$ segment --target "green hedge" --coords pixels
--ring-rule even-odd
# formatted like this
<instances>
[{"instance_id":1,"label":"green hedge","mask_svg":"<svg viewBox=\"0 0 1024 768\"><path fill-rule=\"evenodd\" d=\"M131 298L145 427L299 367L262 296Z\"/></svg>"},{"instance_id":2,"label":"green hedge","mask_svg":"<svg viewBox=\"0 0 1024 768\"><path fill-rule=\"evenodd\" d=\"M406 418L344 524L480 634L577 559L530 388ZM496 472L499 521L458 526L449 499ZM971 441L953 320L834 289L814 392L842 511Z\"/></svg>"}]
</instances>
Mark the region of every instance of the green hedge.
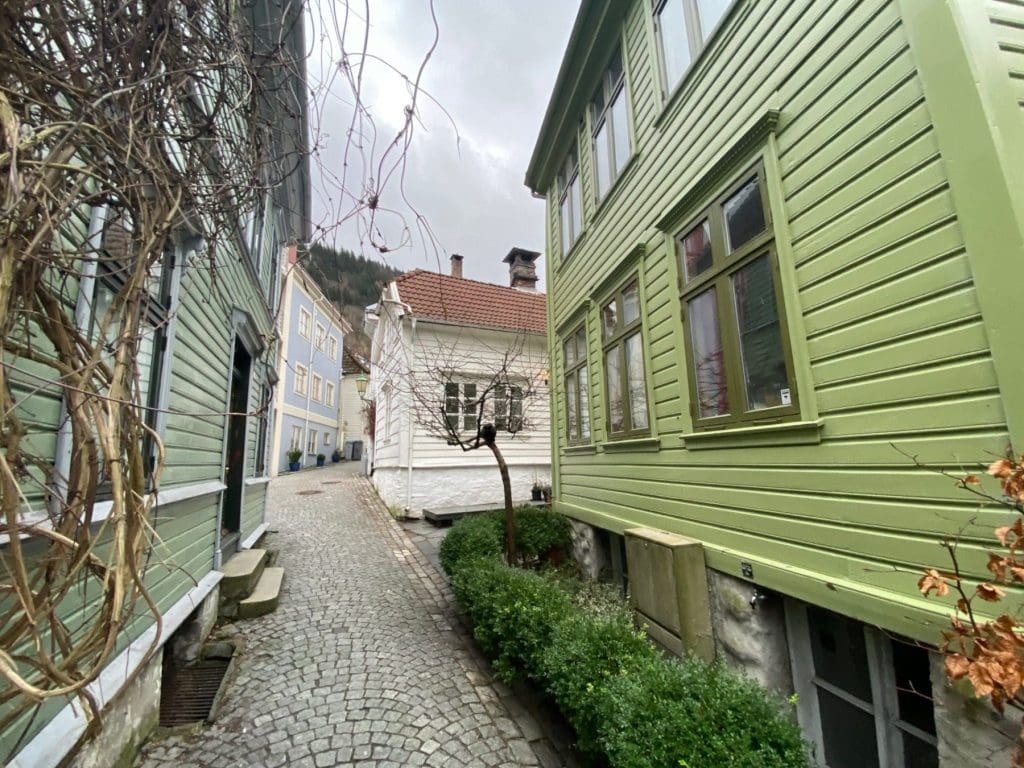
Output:
<instances>
[{"instance_id":1,"label":"green hedge","mask_svg":"<svg viewBox=\"0 0 1024 768\"><path fill-rule=\"evenodd\" d=\"M457 597L474 627L474 635L502 678L523 674L549 693L576 731L580 750L607 762L611 768L663 768L670 765L691 768L805 768L808 763L800 732L775 699L753 682L718 663L712 665L694 657L678 660L665 658L633 625L629 611L623 606L590 611L585 591L573 596L555 574L507 567L501 561L502 519L480 516L457 522L442 545L442 558ZM525 525L531 530L557 530L554 513L530 511L536 518ZM546 548L546 540L539 539L535 548Z\"/></svg>"},{"instance_id":2,"label":"green hedge","mask_svg":"<svg viewBox=\"0 0 1024 768\"><path fill-rule=\"evenodd\" d=\"M501 556L504 551L504 511L497 511L468 516L458 521L442 542L439 555L442 566L450 576L456 562L467 557L482 557ZM531 506L521 506L516 509L516 541L519 558L527 562L544 559L547 553L554 549L568 550L570 546L570 531L568 522L563 516Z\"/></svg>"}]
</instances>

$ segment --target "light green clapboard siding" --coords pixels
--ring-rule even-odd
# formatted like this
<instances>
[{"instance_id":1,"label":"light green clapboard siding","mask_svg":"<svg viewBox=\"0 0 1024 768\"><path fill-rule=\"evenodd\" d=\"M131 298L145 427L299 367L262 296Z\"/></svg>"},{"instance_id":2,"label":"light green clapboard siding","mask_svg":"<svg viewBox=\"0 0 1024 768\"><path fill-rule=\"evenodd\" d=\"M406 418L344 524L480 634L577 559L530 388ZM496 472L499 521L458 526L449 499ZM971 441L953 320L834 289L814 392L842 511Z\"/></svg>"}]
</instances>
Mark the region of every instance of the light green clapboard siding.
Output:
<instances>
[{"instance_id":1,"label":"light green clapboard siding","mask_svg":"<svg viewBox=\"0 0 1024 768\"><path fill-rule=\"evenodd\" d=\"M568 333L586 318L595 452L565 451L564 363L557 334L553 360L557 500L562 512L616 529L651 524L705 541L711 565L738 574L740 560L753 561L759 582L929 640L945 607L918 600L914 583L922 566L947 566L941 538L963 532L963 565L982 574L992 529L1003 516L983 512L935 468L956 473L1003 451L1009 436L969 262L927 102L898 9L892 0L757 3L741 1L675 95L666 100L658 80L648 3L634 0L622 30L630 91L634 157L605 200L596 205L587 127L581 130L581 170L585 203L584 235L563 265L559 259L556 191L548 193L549 287L553 328ZM782 113L775 137L778 173L774 188L784 220L777 222L781 268L796 297L791 342L800 347L813 391L800 391L806 409L822 418L821 444L688 450L679 436L691 429L677 268L670 239L655 225L754 120L771 107ZM607 451L598 303L629 274L621 265L638 244L647 249L635 268L642 275L649 403L658 449ZM1006 56L1022 26L1005 20L1021 11L1022 3L991 2L1008 30L999 40ZM678 225L704 205L698 200Z\"/></svg>"},{"instance_id":2,"label":"light green clapboard siding","mask_svg":"<svg viewBox=\"0 0 1024 768\"><path fill-rule=\"evenodd\" d=\"M246 487L242 520L242 536L244 537L253 532L263 522L267 485L260 484Z\"/></svg>"},{"instance_id":3,"label":"light green clapboard siding","mask_svg":"<svg viewBox=\"0 0 1024 768\"><path fill-rule=\"evenodd\" d=\"M1024 111L1024 4L1018 0L988 0L987 8L994 35L998 44L1000 53L1006 68L1013 94L1020 108Z\"/></svg>"}]
</instances>

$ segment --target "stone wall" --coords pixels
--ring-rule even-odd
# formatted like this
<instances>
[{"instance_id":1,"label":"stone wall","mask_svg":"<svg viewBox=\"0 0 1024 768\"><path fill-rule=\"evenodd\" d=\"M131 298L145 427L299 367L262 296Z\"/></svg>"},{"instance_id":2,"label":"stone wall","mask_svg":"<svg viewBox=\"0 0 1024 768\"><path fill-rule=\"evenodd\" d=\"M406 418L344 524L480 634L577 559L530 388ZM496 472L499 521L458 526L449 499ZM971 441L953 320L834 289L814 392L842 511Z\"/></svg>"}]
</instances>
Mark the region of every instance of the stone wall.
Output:
<instances>
[{"instance_id":1,"label":"stone wall","mask_svg":"<svg viewBox=\"0 0 1024 768\"><path fill-rule=\"evenodd\" d=\"M598 540L597 531L595 527L577 520L569 519L572 545L572 555L581 572L585 577L596 580L609 565L606 555Z\"/></svg>"},{"instance_id":2,"label":"stone wall","mask_svg":"<svg viewBox=\"0 0 1024 768\"><path fill-rule=\"evenodd\" d=\"M499 471L496 464L492 466L467 467L415 468L412 474L413 486L412 498L407 513L412 517L421 517L424 508L444 508L462 506L493 504L496 508L503 505L503 493ZM409 469L376 467L373 476L373 482L385 504L391 507L405 508L408 503L407 486ZM534 479L547 483L550 469L547 465L510 466L513 500L519 502L530 499Z\"/></svg>"}]
</instances>

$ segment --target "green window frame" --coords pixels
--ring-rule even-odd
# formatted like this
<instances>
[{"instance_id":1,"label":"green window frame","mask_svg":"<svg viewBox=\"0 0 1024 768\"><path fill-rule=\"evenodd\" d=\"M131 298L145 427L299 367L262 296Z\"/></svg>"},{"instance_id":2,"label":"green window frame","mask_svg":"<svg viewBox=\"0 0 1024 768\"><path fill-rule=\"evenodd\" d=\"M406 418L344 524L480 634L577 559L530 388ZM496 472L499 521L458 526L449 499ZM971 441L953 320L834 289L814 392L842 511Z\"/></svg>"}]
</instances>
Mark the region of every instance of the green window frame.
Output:
<instances>
[{"instance_id":1,"label":"green window frame","mask_svg":"<svg viewBox=\"0 0 1024 768\"><path fill-rule=\"evenodd\" d=\"M557 179L558 213L560 238L560 252L563 259L568 254L579 237L582 233L583 225L582 197L577 144L574 142L563 166L559 172Z\"/></svg>"},{"instance_id":2,"label":"green window frame","mask_svg":"<svg viewBox=\"0 0 1024 768\"><path fill-rule=\"evenodd\" d=\"M617 49L613 55L590 104L592 124L592 144L594 163L594 187L597 201L603 199L623 170L632 155L632 144L629 132L629 118L628 91L621 49Z\"/></svg>"},{"instance_id":3,"label":"green window frame","mask_svg":"<svg viewBox=\"0 0 1024 768\"><path fill-rule=\"evenodd\" d=\"M650 421L648 407L639 276L634 272L601 306L600 314L605 380L605 410L608 437L613 440L650 434Z\"/></svg>"},{"instance_id":4,"label":"green window frame","mask_svg":"<svg viewBox=\"0 0 1024 768\"><path fill-rule=\"evenodd\" d=\"M664 92L671 92L683 79L735 0L661 0L653 4L653 15L658 47L659 66Z\"/></svg>"},{"instance_id":5,"label":"green window frame","mask_svg":"<svg viewBox=\"0 0 1024 768\"><path fill-rule=\"evenodd\" d=\"M678 265L691 415L695 429L713 429L759 422L789 420L799 416L799 402L776 248L763 165L759 163L739 176L674 238Z\"/></svg>"},{"instance_id":6,"label":"green window frame","mask_svg":"<svg viewBox=\"0 0 1024 768\"><path fill-rule=\"evenodd\" d=\"M592 438L589 405L589 379L586 328L581 324L563 342L564 377L566 402L566 428L567 442L571 444L589 443Z\"/></svg>"}]
</instances>

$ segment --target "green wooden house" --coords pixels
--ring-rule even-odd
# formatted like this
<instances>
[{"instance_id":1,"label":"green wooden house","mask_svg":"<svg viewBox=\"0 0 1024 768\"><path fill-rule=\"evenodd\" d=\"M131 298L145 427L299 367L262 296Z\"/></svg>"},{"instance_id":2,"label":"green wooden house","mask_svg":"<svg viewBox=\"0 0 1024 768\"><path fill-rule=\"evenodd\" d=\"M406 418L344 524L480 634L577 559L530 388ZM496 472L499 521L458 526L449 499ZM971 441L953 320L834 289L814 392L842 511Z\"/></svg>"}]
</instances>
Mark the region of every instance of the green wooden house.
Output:
<instances>
[{"instance_id":1,"label":"green wooden house","mask_svg":"<svg viewBox=\"0 0 1024 768\"><path fill-rule=\"evenodd\" d=\"M151 426L162 437L166 462L152 518L156 544L146 556L146 585L163 618L159 628L144 605L136 606L137 619L124 626L111 661L88 691L105 712L103 731L83 746L77 743L87 727L84 709L74 697L52 699L0 730L0 764L25 768L71 764L89 766L128 765L139 742L156 722L161 684L162 654L145 657L155 639L159 648L182 631L205 635L216 617L222 564L236 552L251 547L266 530L265 512L268 477L268 425L273 416L276 352L275 317L279 302L281 264L287 245L310 238L304 25L301 8L256 1L242 9L244 29L251 31L253 56L290 60L267 74L276 100L262 106L261 120L280 167L269 167L254 208L238 211L237 235L213 248L186 227L180 228L161 265L150 301L154 314L152 332L145 330L137 363L144 390L142 405L154 414ZM71 458L61 428L61 390L40 384L31 360L5 357L32 449L52 462L54 479L67 474ZM83 258L79 281L68 287L68 302L86 336L92 333L118 278L97 258ZM92 241L108 256L118 248L118 221L103 203L81 210L80 242L69 236L66 248L93 252ZM95 590L83 581L78 602L67 600L70 617L95 611ZM40 485L24 501L45 522L46 496L61 489ZM101 532L111 504L99 496L93 508L93 530ZM22 533L21 548L30 555L43 552L46 542ZM0 538L0 560L11 543L6 531ZM4 648L5 654L30 653L23 648ZM34 522L27 511L22 522Z\"/></svg>"},{"instance_id":2,"label":"green wooden house","mask_svg":"<svg viewBox=\"0 0 1024 768\"><path fill-rule=\"evenodd\" d=\"M1008 0L583 0L526 175L527 186L547 201L548 312L553 384L552 430L555 507L573 520L578 551L589 567L629 581L637 608L662 642L725 657L782 693L798 692L800 720L822 766L971 766L990 750L1002 751L1017 728L963 702L944 682L938 655L926 649L949 623L951 603L921 598L915 585L924 567L951 568L942 541L958 536L960 567L980 577L1004 514L983 510L938 469L958 475L1024 444L1024 350L1015 295L1024 281L1024 3ZM706 567L706 583L672 581L664 563L693 556L693 546Z\"/></svg>"}]
</instances>

